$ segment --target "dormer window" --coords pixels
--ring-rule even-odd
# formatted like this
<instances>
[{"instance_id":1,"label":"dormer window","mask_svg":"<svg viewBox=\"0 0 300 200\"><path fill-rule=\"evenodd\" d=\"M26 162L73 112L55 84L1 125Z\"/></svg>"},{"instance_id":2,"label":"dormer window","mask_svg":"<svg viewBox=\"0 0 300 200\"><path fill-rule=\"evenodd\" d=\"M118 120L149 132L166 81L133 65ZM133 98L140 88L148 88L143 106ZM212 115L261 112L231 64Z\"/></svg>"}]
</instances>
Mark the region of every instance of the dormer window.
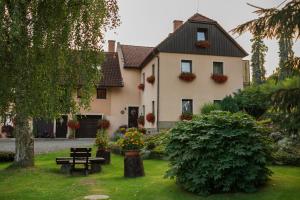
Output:
<instances>
[{"instance_id":1,"label":"dormer window","mask_svg":"<svg viewBox=\"0 0 300 200\"><path fill-rule=\"evenodd\" d=\"M207 41L208 40L207 35L207 29L198 29L197 34L197 41Z\"/></svg>"}]
</instances>

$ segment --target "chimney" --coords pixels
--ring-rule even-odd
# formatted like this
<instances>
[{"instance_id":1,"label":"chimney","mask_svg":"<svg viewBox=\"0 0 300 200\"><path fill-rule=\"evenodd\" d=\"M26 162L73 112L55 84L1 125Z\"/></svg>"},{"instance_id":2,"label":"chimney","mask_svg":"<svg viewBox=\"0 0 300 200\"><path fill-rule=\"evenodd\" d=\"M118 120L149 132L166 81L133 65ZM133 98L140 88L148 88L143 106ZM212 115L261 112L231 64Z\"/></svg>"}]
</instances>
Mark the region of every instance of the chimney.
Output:
<instances>
[{"instance_id":1,"label":"chimney","mask_svg":"<svg viewBox=\"0 0 300 200\"><path fill-rule=\"evenodd\" d=\"M173 21L173 25L174 31L172 32L174 32L180 27L183 25L183 21L179 20L175 20Z\"/></svg>"},{"instance_id":2,"label":"chimney","mask_svg":"<svg viewBox=\"0 0 300 200\"><path fill-rule=\"evenodd\" d=\"M115 52L115 40L108 40L108 52Z\"/></svg>"}]
</instances>

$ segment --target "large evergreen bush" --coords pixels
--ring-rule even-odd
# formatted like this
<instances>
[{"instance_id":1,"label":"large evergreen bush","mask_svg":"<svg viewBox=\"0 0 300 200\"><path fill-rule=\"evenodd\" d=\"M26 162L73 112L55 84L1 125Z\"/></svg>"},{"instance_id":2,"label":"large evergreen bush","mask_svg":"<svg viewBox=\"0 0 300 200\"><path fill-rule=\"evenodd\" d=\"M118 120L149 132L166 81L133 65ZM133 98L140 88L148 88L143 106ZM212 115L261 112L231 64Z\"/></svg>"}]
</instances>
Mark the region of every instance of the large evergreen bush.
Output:
<instances>
[{"instance_id":1,"label":"large evergreen bush","mask_svg":"<svg viewBox=\"0 0 300 200\"><path fill-rule=\"evenodd\" d=\"M170 170L167 172L166 177L175 178L178 184L188 191L199 194L205 194L224 192L235 192L239 191L246 192L253 192L260 186L266 183L271 173L269 169L266 167L268 154L269 153L260 129L253 118L246 114L242 113L232 113L220 111L215 111L207 115L203 115L196 117L190 122L179 122L171 131L170 140L166 148L166 152L170 157Z\"/></svg>"}]
</instances>

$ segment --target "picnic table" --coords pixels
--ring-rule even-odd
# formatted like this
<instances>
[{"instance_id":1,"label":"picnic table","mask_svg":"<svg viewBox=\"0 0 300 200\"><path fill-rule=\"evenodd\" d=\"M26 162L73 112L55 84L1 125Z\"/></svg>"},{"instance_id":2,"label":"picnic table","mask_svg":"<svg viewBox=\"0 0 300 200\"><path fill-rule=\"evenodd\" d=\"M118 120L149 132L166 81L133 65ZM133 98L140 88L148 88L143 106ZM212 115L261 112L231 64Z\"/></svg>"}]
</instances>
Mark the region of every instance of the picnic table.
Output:
<instances>
[{"instance_id":1,"label":"picnic table","mask_svg":"<svg viewBox=\"0 0 300 200\"><path fill-rule=\"evenodd\" d=\"M71 175L76 171L83 171L86 176L90 173L102 172L101 171L101 164L104 164L105 160L104 158L92 158L91 155L91 148L71 148L70 151L70 157L60 157L56 158L56 161L57 165L61 165L61 171L64 173L70 173Z\"/></svg>"}]
</instances>

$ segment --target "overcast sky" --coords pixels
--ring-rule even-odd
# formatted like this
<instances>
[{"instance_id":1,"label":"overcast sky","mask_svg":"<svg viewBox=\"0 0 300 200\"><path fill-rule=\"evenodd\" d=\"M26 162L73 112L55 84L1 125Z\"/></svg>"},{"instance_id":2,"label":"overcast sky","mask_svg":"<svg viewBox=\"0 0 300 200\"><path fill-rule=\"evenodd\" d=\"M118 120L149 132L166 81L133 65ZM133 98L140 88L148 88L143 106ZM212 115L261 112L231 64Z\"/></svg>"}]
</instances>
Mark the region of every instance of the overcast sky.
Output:
<instances>
[{"instance_id":1,"label":"overcast sky","mask_svg":"<svg viewBox=\"0 0 300 200\"><path fill-rule=\"evenodd\" d=\"M276 6L284 0L118 0L120 11L119 13L121 18L122 23L120 27L115 30L111 31L106 34L106 40L111 39L124 44L148 46L155 46L161 42L173 29L173 20L177 19L185 21L197 12L217 21L225 30L230 31L238 25L256 17L256 15L252 13L254 9L245 3L249 3L266 8ZM271 74L278 64L278 42L275 40L266 40L265 42L269 49L266 59L266 63L267 75ZM238 43L250 54L251 52L251 34L247 33L240 36L234 35ZM294 50L297 56L300 56L300 42L296 42L294 45ZM250 57L245 58L250 60Z\"/></svg>"}]
</instances>

